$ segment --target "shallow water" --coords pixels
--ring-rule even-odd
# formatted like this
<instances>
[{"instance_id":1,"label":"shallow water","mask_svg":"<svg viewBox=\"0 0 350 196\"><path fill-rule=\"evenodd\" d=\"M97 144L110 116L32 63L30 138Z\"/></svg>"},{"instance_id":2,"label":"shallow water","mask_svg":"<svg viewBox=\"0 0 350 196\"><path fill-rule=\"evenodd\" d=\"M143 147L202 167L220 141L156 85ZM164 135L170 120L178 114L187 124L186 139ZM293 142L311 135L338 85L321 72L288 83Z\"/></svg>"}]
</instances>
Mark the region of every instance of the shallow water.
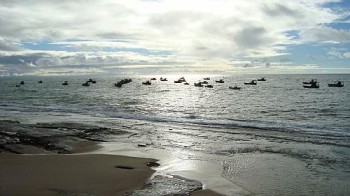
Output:
<instances>
[{"instance_id":1,"label":"shallow water","mask_svg":"<svg viewBox=\"0 0 350 196\"><path fill-rule=\"evenodd\" d=\"M102 126L130 132L130 134L109 138L112 142L99 152L139 156L149 156L160 159L162 166L157 173L178 175L201 181L207 187L228 195L236 194L273 195L350 195L350 101L349 75L267 75L267 82L259 82L257 86L246 86L241 83L260 77L255 75L232 75L230 76L214 76L210 82L214 85L213 89L196 87L192 85L174 84L173 80L181 76L168 76L169 82L155 81L151 86L145 86L140 83L152 77L131 77L133 82L117 89L113 84L121 77L95 77L98 83L86 88L82 86L88 77L32 77L24 78L20 77L0 78L0 119L18 120L25 123L48 122L77 122ZM300 83L316 77L320 82L320 89L304 89ZM344 80L345 84L344 88L329 88L326 84L338 79ZM189 83L196 82L205 76L185 76ZM231 90L227 87L236 84L243 86L240 91ZM218 84L212 81L222 78L226 79L224 84ZM23 86L15 87L22 79L27 83ZM68 86L60 85L65 79L69 82ZM139 148L137 144L146 144L145 148ZM38 84L37 80L43 80L43 84Z\"/></svg>"}]
</instances>

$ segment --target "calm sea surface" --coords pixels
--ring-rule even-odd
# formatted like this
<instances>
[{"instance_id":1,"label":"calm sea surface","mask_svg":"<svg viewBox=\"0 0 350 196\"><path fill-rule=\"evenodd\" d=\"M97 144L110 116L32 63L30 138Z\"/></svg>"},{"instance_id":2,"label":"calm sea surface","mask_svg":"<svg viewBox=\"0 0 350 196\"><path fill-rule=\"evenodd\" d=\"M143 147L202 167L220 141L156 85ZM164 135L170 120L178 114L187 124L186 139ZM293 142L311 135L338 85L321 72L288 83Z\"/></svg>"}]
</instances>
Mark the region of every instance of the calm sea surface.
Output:
<instances>
[{"instance_id":1,"label":"calm sea surface","mask_svg":"<svg viewBox=\"0 0 350 196\"><path fill-rule=\"evenodd\" d=\"M259 82L257 86L244 85L243 82L258 78L258 75L234 75L211 77L210 83L214 85L213 89L194 87L193 83L200 80L205 76L187 76L186 79L191 85L175 84L176 76L168 77L168 82L154 81L149 87L140 83L152 77L131 77L133 82L125 85L121 88L114 87L114 83L123 77L94 77L97 83L87 87L81 86L89 77L6 77L0 78L0 111L18 111L17 115L21 115L30 119L37 114L54 113L86 115L101 118L113 118L132 119L159 122L188 123L193 124L233 127L242 127L269 128L290 131L302 131L331 132L350 134L350 75L266 75L267 81ZM302 82L312 78L317 78L320 83L320 89L306 89L302 87ZM329 88L327 84L339 79L345 81L345 88ZM235 85L243 86L241 90L231 90L227 87ZM21 80L25 81L25 86L15 87ZM226 81L222 84L215 83L215 81L222 78ZM60 85L65 79L69 82L68 86ZM42 85L37 82L43 80Z\"/></svg>"}]
</instances>

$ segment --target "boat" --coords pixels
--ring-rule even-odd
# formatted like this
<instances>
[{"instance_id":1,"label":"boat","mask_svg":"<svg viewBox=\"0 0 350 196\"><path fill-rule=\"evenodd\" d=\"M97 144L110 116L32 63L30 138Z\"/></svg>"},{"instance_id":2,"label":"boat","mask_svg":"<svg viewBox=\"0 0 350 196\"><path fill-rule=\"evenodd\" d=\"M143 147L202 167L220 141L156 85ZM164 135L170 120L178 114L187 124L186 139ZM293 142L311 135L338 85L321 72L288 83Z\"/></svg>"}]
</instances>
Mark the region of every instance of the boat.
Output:
<instances>
[{"instance_id":1,"label":"boat","mask_svg":"<svg viewBox=\"0 0 350 196\"><path fill-rule=\"evenodd\" d=\"M68 85L68 83L69 82L65 81L61 84L64 85Z\"/></svg>"},{"instance_id":2,"label":"boat","mask_svg":"<svg viewBox=\"0 0 350 196\"><path fill-rule=\"evenodd\" d=\"M209 77L205 77L205 78L202 79L204 80L210 80L210 78Z\"/></svg>"},{"instance_id":3,"label":"boat","mask_svg":"<svg viewBox=\"0 0 350 196\"><path fill-rule=\"evenodd\" d=\"M203 87L203 84L200 82L196 83L194 83L194 86L197 87Z\"/></svg>"},{"instance_id":4,"label":"boat","mask_svg":"<svg viewBox=\"0 0 350 196\"><path fill-rule=\"evenodd\" d=\"M217 83L224 83L224 80L222 79L214 81Z\"/></svg>"},{"instance_id":5,"label":"boat","mask_svg":"<svg viewBox=\"0 0 350 196\"><path fill-rule=\"evenodd\" d=\"M86 82L93 83L97 83L95 82L97 81L90 79Z\"/></svg>"},{"instance_id":6,"label":"boat","mask_svg":"<svg viewBox=\"0 0 350 196\"><path fill-rule=\"evenodd\" d=\"M114 86L118 87L122 87L122 85L132 82L132 79L123 79L118 82L114 84L116 85Z\"/></svg>"},{"instance_id":7,"label":"boat","mask_svg":"<svg viewBox=\"0 0 350 196\"><path fill-rule=\"evenodd\" d=\"M242 89L240 88L242 87L239 87L235 85L236 86L229 86L229 89L238 90Z\"/></svg>"},{"instance_id":8,"label":"boat","mask_svg":"<svg viewBox=\"0 0 350 196\"><path fill-rule=\"evenodd\" d=\"M204 87L209 88L213 88L213 85L207 85Z\"/></svg>"},{"instance_id":9,"label":"boat","mask_svg":"<svg viewBox=\"0 0 350 196\"><path fill-rule=\"evenodd\" d=\"M174 83L179 83L186 82L185 78L183 77L179 78L179 79L174 81Z\"/></svg>"},{"instance_id":10,"label":"boat","mask_svg":"<svg viewBox=\"0 0 350 196\"><path fill-rule=\"evenodd\" d=\"M143 85L151 85L151 82L149 81L145 81L147 82L142 82Z\"/></svg>"},{"instance_id":11,"label":"boat","mask_svg":"<svg viewBox=\"0 0 350 196\"><path fill-rule=\"evenodd\" d=\"M90 86L90 83L88 81L84 83L83 82L82 86Z\"/></svg>"},{"instance_id":12,"label":"boat","mask_svg":"<svg viewBox=\"0 0 350 196\"><path fill-rule=\"evenodd\" d=\"M257 81L266 81L266 78L262 77L262 78L257 79Z\"/></svg>"},{"instance_id":13,"label":"boat","mask_svg":"<svg viewBox=\"0 0 350 196\"><path fill-rule=\"evenodd\" d=\"M156 80L156 78L151 78L151 80Z\"/></svg>"},{"instance_id":14,"label":"boat","mask_svg":"<svg viewBox=\"0 0 350 196\"><path fill-rule=\"evenodd\" d=\"M25 84L23 80L22 82L21 80L20 85L24 85Z\"/></svg>"},{"instance_id":15,"label":"boat","mask_svg":"<svg viewBox=\"0 0 350 196\"><path fill-rule=\"evenodd\" d=\"M161 76L160 81L168 81L167 78L162 78Z\"/></svg>"},{"instance_id":16,"label":"boat","mask_svg":"<svg viewBox=\"0 0 350 196\"><path fill-rule=\"evenodd\" d=\"M333 83L329 84L328 83L328 87L343 87L344 85L345 84L341 81L339 80Z\"/></svg>"},{"instance_id":17,"label":"boat","mask_svg":"<svg viewBox=\"0 0 350 196\"><path fill-rule=\"evenodd\" d=\"M301 82L304 84L310 84L317 83L317 79L311 79L310 81L306 82Z\"/></svg>"},{"instance_id":18,"label":"boat","mask_svg":"<svg viewBox=\"0 0 350 196\"><path fill-rule=\"evenodd\" d=\"M313 83L310 85L303 85L304 88L319 88L319 87L318 83Z\"/></svg>"},{"instance_id":19,"label":"boat","mask_svg":"<svg viewBox=\"0 0 350 196\"><path fill-rule=\"evenodd\" d=\"M204 82L200 82L203 84L208 84L208 81L202 81Z\"/></svg>"},{"instance_id":20,"label":"boat","mask_svg":"<svg viewBox=\"0 0 350 196\"><path fill-rule=\"evenodd\" d=\"M39 83L43 83L41 79L40 81L37 82Z\"/></svg>"},{"instance_id":21,"label":"boat","mask_svg":"<svg viewBox=\"0 0 350 196\"><path fill-rule=\"evenodd\" d=\"M245 85L257 85L257 81L255 80L250 81L252 82L244 82Z\"/></svg>"}]
</instances>

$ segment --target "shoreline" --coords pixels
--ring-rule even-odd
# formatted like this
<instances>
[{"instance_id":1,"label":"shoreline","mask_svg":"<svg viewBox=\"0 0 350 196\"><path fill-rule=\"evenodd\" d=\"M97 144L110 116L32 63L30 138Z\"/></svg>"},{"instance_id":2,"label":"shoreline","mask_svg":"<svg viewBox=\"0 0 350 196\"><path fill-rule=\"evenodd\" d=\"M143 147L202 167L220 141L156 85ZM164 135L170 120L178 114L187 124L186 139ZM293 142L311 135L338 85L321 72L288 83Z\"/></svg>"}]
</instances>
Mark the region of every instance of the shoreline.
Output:
<instances>
[{"instance_id":1,"label":"shoreline","mask_svg":"<svg viewBox=\"0 0 350 196\"><path fill-rule=\"evenodd\" d=\"M105 141L96 139L99 138L100 131L112 131L104 128L79 124L61 123L28 125L20 123L16 121L0 121L0 126L4 131L0 132L1 139L0 152L0 169L2 173L0 177L0 193L6 195L45 195L76 194L99 195L132 195L138 191L142 191L150 184L162 183L166 182L171 184L182 183L187 186L183 191L192 195L216 195L220 196L220 194L208 189L203 189L203 185L198 182L172 176L172 178L152 176L156 171L148 164L157 162L157 159L98 153ZM39 135L43 133L43 129L47 132L47 129L61 129L59 135L56 139L46 135ZM71 133L66 135L62 134L61 130L76 131L74 138ZM31 131L20 132L24 128L31 128ZM179 180L179 182L172 182L171 179Z\"/></svg>"}]
</instances>

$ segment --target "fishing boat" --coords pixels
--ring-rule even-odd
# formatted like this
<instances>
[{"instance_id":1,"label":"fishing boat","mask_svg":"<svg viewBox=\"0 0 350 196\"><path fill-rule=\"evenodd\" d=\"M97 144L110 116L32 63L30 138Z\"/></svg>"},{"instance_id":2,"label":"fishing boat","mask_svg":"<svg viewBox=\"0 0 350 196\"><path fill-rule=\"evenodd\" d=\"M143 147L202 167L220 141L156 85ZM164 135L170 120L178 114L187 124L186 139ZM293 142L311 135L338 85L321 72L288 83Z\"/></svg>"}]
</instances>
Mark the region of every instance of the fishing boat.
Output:
<instances>
[{"instance_id":1,"label":"fishing boat","mask_svg":"<svg viewBox=\"0 0 350 196\"><path fill-rule=\"evenodd\" d=\"M344 85L345 84L341 81L339 80L333 83L328 84L328 87L343 87Z\"/></svg>"},{"instance_id":2,"label":"fishing boat","mask_svg":"<svg viewBox=\"0 0 350 196\"><path fill-rule=\"evenodd\" d=\"M61 84L64 85L68 85L68 83L69 82L65 81Z\"/></svg>"},{"instance_id":3,"label":"fishing boat","mask_svg":"<svg viewBox=\"0 0 350 196\"><path fill-rule=\"evenodd\" d=\"M82 86L90 86L90 83L88 81L84 83L83 82Z\"/></svg>"},{"instance_id":4,"label":"fishing boat","mask_svg":"<svg viewBox=\"0 0 350 196\"><path fill-rule=\"evenodd\" d=\"M310 84L312 85L303 85L304 88L319 88L319 86L317 82L315 83Z\"/></svg>"},{"instance_id":5,"label":"fishing boat","mask_svg":"<svg viewBox=\"0 0 350 196\"><path fill-rule=\"evenodd\" d=\"M222 79L214 81L217 83L224 83L224 80Z\"/></svg>"},{"instance_id":6,"label":"fishing boat","mask_svg":"<svg viewBox=\"0 0 350 196\"><path fill-rule=\"evenodd\" d=\"M250 81L252 82L244 82L245 85L257 85L257 81L255 80Z\"/></svg>"},{"instance_id":7,"label":"fishing boat","mask_svg":"<svg viewBox=\"0 0 350 196\"><path fill-rule=\"evenodd\" d=\"M142 82L143 85L151 85L151 82L149 81L145 81L147 82Z\"/></svg>"},{"instance_id":8,"label":"fishing boat","mask_svg":"<svg viewBox=\"0 0 350 196\"><path fill-rule=\"evenodd\" d=\"M203 86L202 82L197 82L199 83L194 83L194 86L197 87L203 87Z\"/></svg>"},{"instance_id":9,"label":"fishing boat","mask_svg":"<svg viewBox=\"0 0 350 196\"><path fill-rule=\"evenodd\" d=\"M266 81L266 78L262 77L262 78L257 79L257 81Z\"/></svg>"}]
</instances>

